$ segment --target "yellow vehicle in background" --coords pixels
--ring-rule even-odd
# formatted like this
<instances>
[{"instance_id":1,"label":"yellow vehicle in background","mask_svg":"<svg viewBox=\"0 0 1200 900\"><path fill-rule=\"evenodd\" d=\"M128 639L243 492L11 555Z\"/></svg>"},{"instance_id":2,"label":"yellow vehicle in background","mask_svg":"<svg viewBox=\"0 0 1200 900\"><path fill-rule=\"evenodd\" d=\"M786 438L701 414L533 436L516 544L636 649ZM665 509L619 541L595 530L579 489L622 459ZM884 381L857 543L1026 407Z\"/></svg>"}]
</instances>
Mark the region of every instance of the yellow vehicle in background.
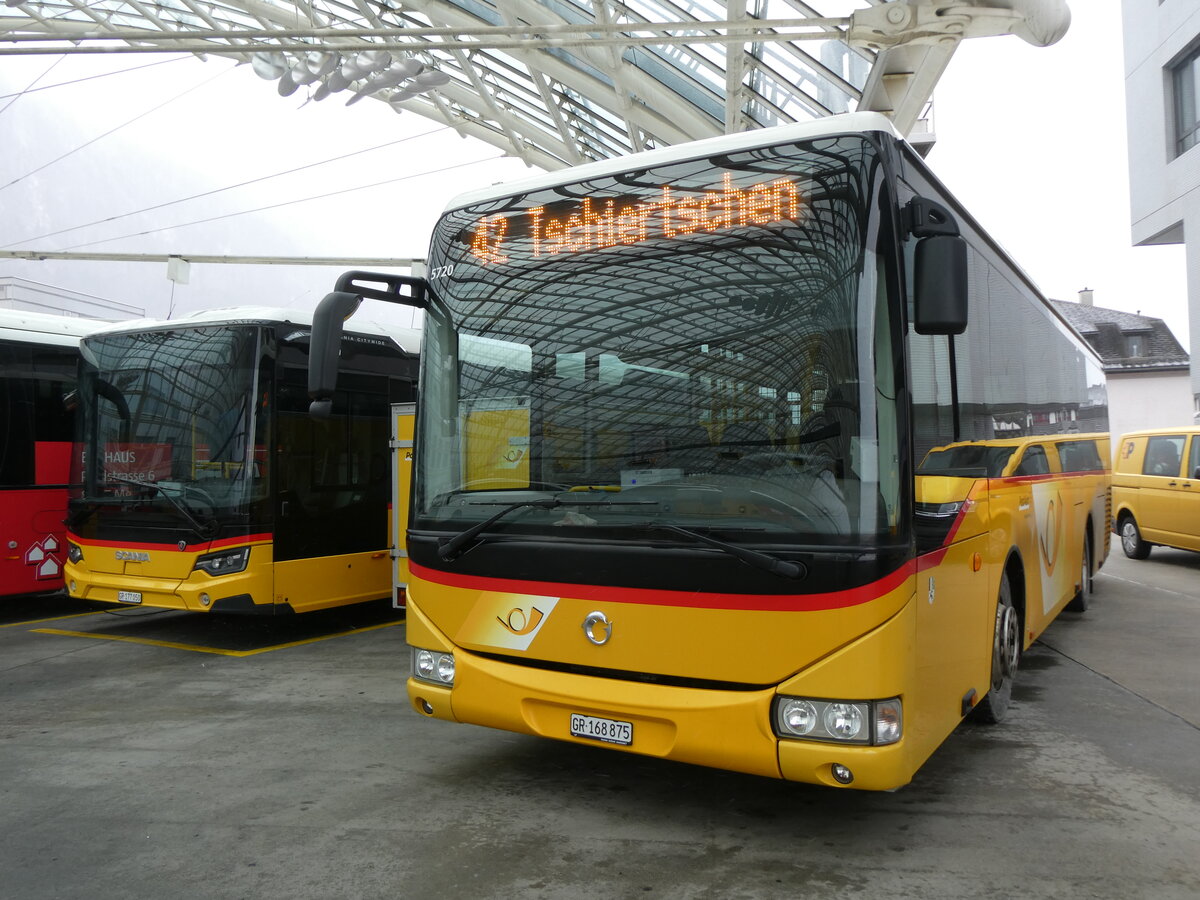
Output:
<instances>
[{"instance_id":1,"label":"yellow vehicle in background","mask_svg":"<svg viewBox=\"0 0 1200 900\"><path fill-rule=\"evenodd\" d=\"M242 307L205 311L180 320L124 322L90 334L81 344L78 451L74 456L67 538L66 585L72 597L116 604L202 612L273 614L311 611L386 597L403 584L403 526L390 525L389 508L407 510L410 465L402 451L388 464L389 419L395 447L411 437L418 374L417 333L405 327L360 322L330 348L346 375L318 418L310 417L307 387L311 331L306 314L284 309Z\"/></svg>"},{"instance_id":2,"label":"yellow vehicle in background","mask_svg":"<svg viewBox=\"0 0 1200 900\"><path fill-rule=\"evenodd\" d=\"M1119 535L1124 553L1132 559L1146 559L1154 545L1159 545L1200 552L1200 428L1176 428L1132 432L1121 436L1113 473L1113 530Z\"/></svg>"},{"instance_id":3,"label":"yellow vehicle in background","mask_svg":"<svg viewBox=\"0 0 1200 900\"><path fill-rule=\"evenodd\" d=\"M993 538L1010 535L1025 571L1025 644L1026 648L1062 609L1080 612L1087 610L1094 576L1107 557L1110 546L1111 501L1108 433L1045 435L952 444L931 450L917 471L918 514L941 504L980 495L975 479L986 476L989 530Z\"/></svg>"}]
</instances>

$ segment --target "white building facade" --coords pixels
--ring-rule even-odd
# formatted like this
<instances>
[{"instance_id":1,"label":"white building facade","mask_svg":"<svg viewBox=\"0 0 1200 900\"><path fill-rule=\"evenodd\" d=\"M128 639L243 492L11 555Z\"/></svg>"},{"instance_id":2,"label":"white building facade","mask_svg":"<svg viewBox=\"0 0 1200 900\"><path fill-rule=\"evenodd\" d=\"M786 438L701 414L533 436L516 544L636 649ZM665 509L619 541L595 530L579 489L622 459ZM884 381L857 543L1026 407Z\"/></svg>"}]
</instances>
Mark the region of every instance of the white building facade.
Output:
<instances>
[{"instance_id":1,"label":"white building facade","mask_svg":"<svg viewBox=\"0 0 1200 900\"><path fill-rule=\"evenodd\" d=\"M1190 345L1200 348L1200 3L1195 0L1123 0L1126 104L1128 128L1132 237L1135 245L1185 243L1186 249ZM1194 358L1190 367L1194 410L1200 411L1200 368Z\"/></svg>"}]
</instances>

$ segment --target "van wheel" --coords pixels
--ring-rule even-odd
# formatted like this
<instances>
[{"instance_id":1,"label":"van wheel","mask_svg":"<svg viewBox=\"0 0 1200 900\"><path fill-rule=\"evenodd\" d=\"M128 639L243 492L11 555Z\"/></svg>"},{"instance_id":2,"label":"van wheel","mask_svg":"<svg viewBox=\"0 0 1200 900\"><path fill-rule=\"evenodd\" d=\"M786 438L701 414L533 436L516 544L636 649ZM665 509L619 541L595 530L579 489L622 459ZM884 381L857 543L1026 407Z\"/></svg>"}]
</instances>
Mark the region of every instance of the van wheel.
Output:
<instances>
[{"instance_id":1,"label":"van wheel","mask_svg":"<svg viewBox=\"0 0 1200 900\"><path fill-rule=\"evenodd\" d=\"M1127 557L1140 560L1148 558L1152 546L1141 538L1140 531L1132 515L1125 515L1121 521L1120 534L1122 549Z\"/></svg>"},{"instance_id":2,"label":"van wheel","mask_svg":"<svg viewBox=\"0 0 1200 900\"><path fill-rule=\"evenodd\" d=\"M1092 548L1091 531L1090 527L1085 532L1083 540L1082 559L1080 574L1080 589L1065 608L1073 612L1086 612L1090 605L1089 595L1093 592L1092 569Z\"/></svg>"},{"instance_id":3,"label":"van wheel","mask_svg":"<svg viewBox=\"0 0 1200 900\"><path fill-rule=\"evenodd\" d=\"M1019 616L1012 603L1012 593L1008 575L1006 571L1002 576L998 594L994 632L991 679L988 691L973 711L974 717L985 723L993 724L1001 722L1007 713L1011 700L1013 680L1019 663L1021 644L1021 629Z\"/></svg>"}]
</instances>

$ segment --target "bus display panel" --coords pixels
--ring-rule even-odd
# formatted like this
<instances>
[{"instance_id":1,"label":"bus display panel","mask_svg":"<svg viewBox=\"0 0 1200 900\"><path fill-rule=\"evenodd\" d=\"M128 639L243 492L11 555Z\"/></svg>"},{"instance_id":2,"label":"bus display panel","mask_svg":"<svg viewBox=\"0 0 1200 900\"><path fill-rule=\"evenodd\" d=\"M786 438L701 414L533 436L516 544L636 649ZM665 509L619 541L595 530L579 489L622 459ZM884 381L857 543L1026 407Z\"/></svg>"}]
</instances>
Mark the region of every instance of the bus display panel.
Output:
<instances>
[{"instance_id":1,"label":"bus display panel","mask_svg":"<svg viewBox=\"0 0 1200 900\"><path fill-rule=\"evenodd\" d=\"M646 194L618 197L585 195L581 199L533 207L511 215L501 213L480 217L469 229L470 255L483 266L509 263L510 255L534 259L599 250L612 246L640 244L644 241L800 220L803 206L803 192L794 177L780 177L743 186L736 184L732 172L725 171L715 189L697 191L668 183Z\"/></svg>"}]
</instances>

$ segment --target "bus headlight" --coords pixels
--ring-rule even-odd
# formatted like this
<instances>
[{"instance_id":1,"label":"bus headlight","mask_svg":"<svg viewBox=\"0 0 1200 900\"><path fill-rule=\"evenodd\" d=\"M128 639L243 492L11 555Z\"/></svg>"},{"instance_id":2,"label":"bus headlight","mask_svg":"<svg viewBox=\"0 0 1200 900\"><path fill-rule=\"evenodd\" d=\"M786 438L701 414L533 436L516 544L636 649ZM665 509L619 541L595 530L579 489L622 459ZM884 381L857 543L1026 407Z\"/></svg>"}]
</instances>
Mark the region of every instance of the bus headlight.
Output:
<instances>
[{"instance_id":1,"label":"bus headlight","mask_svg":"<svg viewBox=\"0 0 1200 900\"><path fill-rule=\"evenodd\" d=\"M424 681L445 686L453 686L455 674L455 662L453 654L444 652L427 650L413 647L412 652L412 672L414 677Z\"/></svg>"},{"instance_id":2,"label":"bus headlight","mask_svg":"<svg viewBox=\"0 0 1200 900\"><path fill-rule=\"evenodd\" d=\"M808 736L818 724L818 715L814 704L809 701L801 699L790 699L781 704L780 715L780 724L788 733L798 736Z\"/></svg>"},{"instance_id":3,"label":"bus headlight","mask_svg":"<svg viewBox=\"0 0 1200 900\"><path fill-rule=\"evenodd\" d=\"M212 576L218 576L244 571L248 563L250 547L242 547L234 550L227 550L203 555L197 558L193 569L203 571Z\"/></svg>"},{"instance_id":4,"label":"bus headlight","mask_svg":"<svg viewBox=\"0 0 1200 900\"><path fill-rule=\"evenodd\" d=\"M838 739L852 741L859 739L863 734L865 718L862 709L857 704L843 703L832 703L827 706L824 712L823 721L826 732Z\"/></svg>"},{"instance_id":5,"label":"bus headlight","mask_svg":"<svg viewBox=\"0 0 1200 900\"><path fill-rule=\"evenodd\" d=\"M899 698L876 701L845 701L781 696L776 698L773 718L775 734L781 738L867 745L885 745L898 742L902 738L903 726L902 704Z\"/></svg>"},{"instance_id":6,"label":"bus headlight","mask_svg":"<svg viewBox=\"0 0 1200 900\"><path fill-rule=\"evenodd\" d=\"M77 564L83 560L84 556L82 547L72 542L68 542L68 548L67 559L73 564Z\"/></svg>"}]
</instances>

